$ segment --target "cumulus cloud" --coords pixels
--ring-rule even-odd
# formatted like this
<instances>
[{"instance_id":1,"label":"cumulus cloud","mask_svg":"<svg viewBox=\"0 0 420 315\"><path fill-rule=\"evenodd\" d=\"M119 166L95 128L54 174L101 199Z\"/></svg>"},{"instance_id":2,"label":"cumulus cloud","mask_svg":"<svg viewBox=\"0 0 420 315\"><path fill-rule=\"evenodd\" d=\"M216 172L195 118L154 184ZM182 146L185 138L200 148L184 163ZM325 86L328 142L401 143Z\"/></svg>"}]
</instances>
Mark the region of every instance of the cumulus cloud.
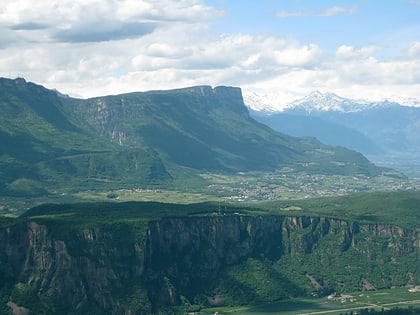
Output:
<instances>
[{"instance_id":1,"label":"cumulus cloud","mask_svg":"<svg viewBox=\"0 0 420 315\"><path fill-rule=\"evenodd\" d=\"M374 53L380 50L381 48L377 46L355 47L347 45L343 45L339 46L336 52L336 58L339 59L365 59L370 57L374 55Z\"/></svg>"},{"instance_id":2,"label":"cumulus cloud","mask_svg":"<svg viewBox=\"0 0 420 315\"><path fill-rule=\"evenodd\" d=\"M408 56L412 58L420 58L420 42L414 42L408 49Z\"/></svg>"},{"instance_id":3,"label":"cumulus cloud","mask_svg":"<svg viewBox=\"0 0 420 315\"><path fill-rule=\"evenodd\" d=\"M345 45L339 46L333 55L327 53L317 49L316 57L313 62L313 67L301 66L288 67L286 71L277 71L253 84L247 83L243 86L250 90L260 90L277 94L283 97L284 102L289 102L300 96L306 95L315 90L326 92L334 92L345 97L362 98L374 100L386 98L392 98L396 95L419 95L417 91L420 87L420 69L418 45L414 43L409 48L406 56L385 60L375 58L375 53L382 49L376 46L356 47Z\"/></svg>"},{"instance_id":4,"label":"cumulus cloud","mask_svg":"<svg viewBox=\"0 0 420 315\"><path fill-rule=\"evenodd\" d=\"M157 27L165 23L176 21L186 23L193 23L206 18L219 16L223 13L196 0L172 1L167 0L159 1L127 0L118 1L112 0L62 0L58 1L40 0L29 2L25 0L15 0L6 4L0 13L1 27L8 30L21 31L19 38L25 38L39 35L30 32L35 30L44 30L43 36L38 40L45 40L61 42L88 42L116 40L139 37L152 33ZM23 31L29 32L28 34L22 34Z\"/></svg>"},{"instance_id":5,"label":"cumulus cloud","mask_svg":"<svg viewBox=\"0 0 420 315\"><path fill-rule=\"evenodd\" d=\"M303 67L312 66L316 64L318 60L322 53L321 49L317 45L313 44L308 44L310 45L305 45L301 47L288 47L284 49L278 50L274 52L276 59L276 63L287 66L298 66Z\"/></svg>"},{"instance_id":6,"label":"cumulus cloud","mask_svg":"<svg viewBox=\"0 0 420 315\"><path fill-rule=\"evenodd\" d=\"M101 21L102 25L97 23L90 25L85 25L82 27L78 26L66 29L62 29L57 31L52 34L51 38L56 41L63 42L95 42L117 40L140 37L153 32L157 25L153 23L143 23L131 22L131 23L107 21Z\"/></svg>"},{"instance_id":7,"label":"cumulus cloud","mask_svg":"<svg viewBox=\"0 0 420 315\"><path fill-rule=\"evenodd\" d=\"M298 97L315 90L335 92L344 96L360 98L363 93L370 96L400 92L414 96L420 89L420 42L412 43L399 58L382 60L374 56L384 48L372 45L354 47L350 44L339 45L333 52L328 52L316 43L310 42L303 43L277 35L236 33L216 34L209 28L209 19L221 17L225 13L204 4L201 0L162 1L130 0L41 0L29 2L25 0L14 0L0 9L0 76L20 76L66 93L88 97L126 92L173 88L202 84L239 86L245 89L263 89ZM309 14L325 16L355 13L356 7L333 7Z\"/></svg>"},{"instance_id":8,"label":"cumulus cloud","mask_svg":"<svg viewBox=\"0 0 420 315\"><path fill-rule=\"evenodd\" d=\"M23 22L23 23L11 25L10 28L12 30L36 30L45 29L49 27L47 24L31 22Z\"/></svg>"}]
</instances>

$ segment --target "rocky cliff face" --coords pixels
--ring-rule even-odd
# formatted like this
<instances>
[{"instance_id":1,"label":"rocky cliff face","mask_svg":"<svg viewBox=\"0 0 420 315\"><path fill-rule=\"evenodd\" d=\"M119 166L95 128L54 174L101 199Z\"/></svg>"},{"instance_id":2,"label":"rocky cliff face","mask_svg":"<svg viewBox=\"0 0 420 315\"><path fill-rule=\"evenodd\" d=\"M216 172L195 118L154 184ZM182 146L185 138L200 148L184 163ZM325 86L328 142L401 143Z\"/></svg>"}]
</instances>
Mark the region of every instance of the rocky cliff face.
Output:
<instances>
[{"instance_id":1,"label":"rocky cliff face","mask_svg":"<svg viewBox=\"0 0 420 315\"><path fill-rule=\"evenodd\" d=\"M71 310L77 313L84 313L95 309L107 314L149 314L157 310L162 305L179 305L187 299L192 302L197 294L204 294L209 283L216 282L219 275L226 269L241 263L252 257L276 264L282 260L292 264L312 262L331 268L351 268L362 275L361 290L364 282L376 287L419 282L418 264L420 245L418 232L389 225L362 224L328 218L232 215L203 217L169 218L149 223L145 232L140 235L129 225L110 228L106 226L86 228L77 231L69 238L61 239L48 227L34 221L18 224L0 231L0 279L3 284L3 291L9 288L12 292L11 300L19 305L20 301L13 300L20 284L25 285L39 299L37 307L50 309L54 312L61 310ZM377 279L378 275L369 273L370 267L384 269L387 279ZM318 268L307 266L305 271L313 278L321 281L316 273ZM333 285L339 280L325 274L323 278ZM345 257L349 255L344 266L335 266L343 262L334 256ZM394 269L387 269L386 264L395 265ZM396 274L398 268L405 276Z\"/></svg>"},{"instance_id":2,"label":"rocky cliff face","mask_svg":"<svg viewBox=\"0 0 420 315\"><path fill-rule=\"evenodd\" d=\"M248 257L264 255L274 260L282 255L282 235L281 231L282 217L252 217L236 215L225 217L219 216L194 219L167 219L152 223L149 228L147 242L146 261L147 279L157 280L169 277L173 286L183 295L191 299L196 295L201 283L210 282L214 280L226 266L234 265L244 260Z\"/></svg>"},{"instance_id":3,"label":"rocky cliff face","mask_svg":"<svg viewBox=\"0 0 420 315\"><path fill-rule=\"evenodd\" d=\"M44 225L40 225L35 222L30 222L0 231L0 251L2 255L0 268L2 277L8 282L28 284L38 296L51 300L55 311L64 308L74 309L81 313L85 313L95 305L108 312L118 314L124 313L124 308L115 297L114 290L122 287L133 278L141 274L144 265L143 260L142 249L131 242L111 246L115 236L97 228L80 230L72 239L66 241L55 239Z\"/></svg>"},{"instance_id":4,"label":"rocky cliff face","mask_svg":"<svg viewBox=\"0 0 420 315\"><path fill-rule=\"evenodd\" d=\"M221 86L213 88L210 86L197 86L193 87L166 91L139 92L114 96L107 96L94 98L86 100L73 100L71 106L64 106L63 110L71 113L86 122L91 128L102 136L108 138L121 145L130 145L142 143L142 135L138 134L136 130L131 128L130 124L147 124L153 119L155 115L172 118L174 117L168 114L178 111L181 115L188 115L188 112L193 112L199 110L205 113L219 108L223 108L241 115L245 117L249 117L249 112L243 101L241 89L234 87L227 87Z\"/></svg>"},{"instance_id":5,"label":"rocky cliff face","mask_svg":"<svg viewBox=\"0 0 420 315\"><path fill-rule=\"evenodd\" d=\"M198 100L197 104L202 104L209 109L220 107L224 107L236 113L245 117L249 117L249 112L247 108L244 103L241 89L237 87L218 86L212 89L210 86L200 86L188 89Z\"/></svg>"},{"instance_id":6,"label":"rocky cliff face","mask_svg":"<svg viewBox=\"0 0 420 315\"><path fill-rule=\"evenodd\" d=\"M301 241L294 244L295 247L300 244L302 252L309 255L323 237L334 235L336 241L340 246L340 251L345 251L352 247L354 248L359 247L362 242L368 242L372 238L383 238L385 243L389 247L393 247L393 243L399 240L404 239L412 240L410 246L404 248L403 252L393 252L394 257L402 256L405 254L413 252L416 248L420 248L418 232L412 231L388 224L361 224L357 222L351 222L339 219L335 219L314 217L293 217L287 219L285 226L290 244L293 243L290 234L301 234Z\"/></svg>"}]
</instances>

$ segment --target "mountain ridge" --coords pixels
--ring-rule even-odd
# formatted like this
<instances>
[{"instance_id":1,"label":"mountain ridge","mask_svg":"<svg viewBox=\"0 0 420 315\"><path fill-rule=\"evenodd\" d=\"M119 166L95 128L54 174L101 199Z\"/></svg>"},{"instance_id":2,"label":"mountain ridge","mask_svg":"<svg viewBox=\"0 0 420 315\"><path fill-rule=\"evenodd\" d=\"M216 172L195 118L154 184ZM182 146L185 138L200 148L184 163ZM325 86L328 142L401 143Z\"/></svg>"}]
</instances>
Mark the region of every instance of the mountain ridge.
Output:
<instances>
[{"instance_id":1,"label":"mountain ridge","mask_svg":"<svg viewBox=\"0 0 420 315\"><path fill-rule=\"evenodd\" d=\"M384 172L359 153L340 147L330 147L314 139L293 137L277 132L253 119L244 103L240 88L222 86L218 87L200 86L179 89L129 93L84 99L63 97L56 92L23 80L0 79L0 108L4 114L1 118L0 133L3 143L8 143L8 147L2 147L0 163L3 179L0 188L3 192L24 195L34 187L47 187L48 191L65 185L89 190L94 187L121 188L143 185L169 184L176 174L183 174L185 170L196 176L201 172L222 172L234 173L244 171L271 171L285 167L298 171L313 173L375 176Z\"/></svg>"},{"instance_id":2,"label":"mountain ridge","mask_svg":"<svg viewBox=\"0 0 420 315\"><path fill-rule=\"evenodd\" d=\"M412 106L406 106L387 100L378 102L360 101L343 98L331 93L327 94L316 92L304 98L295 101L281 108L281 111L272 111L275 106L271 104L270 111L251 110L251 115L256 119L268 125L278 131L297 136L309 136L314 137L329 145L341 145L361 152L377 163L384 165L393 165L412 176L420 175L419 155L420 149L418 134L420 134L420 107ZM256 107L261 110L261 102L254 106L248 102L249 108Z\"/></svg>"},{"instance_id":3,"label":"mountain ridge","mask_svg":"<svg viewBox=\"0 0 420 315\"><path fill-rule=\"evenodd\" d=\"M316 91L311 93L307 96L303 98L294 101L288 104L287 108L284 109L287 111L300 109L310 113L313 111L326 111L349 112L357 112L369 107L376 106L372 103L367 101L353 100L347 98L341 97L334 93L323 93Z\"/></svg>"},{"instance_id":4,"label":"mountain ridge","mask_svg":"<svg viewBox=\"0 0 420 315\"><path fill-rule=\"evenodd\" d=\"M108 107L117 126L122 126L121 119L130 126L137 125L137 130L130 130L130 127L120 131L105 126L109 121L105 119L99 120L95 118L85 122L102 135L105 130L112 130L113 134L107 134L112 139L114 134L119 134L129 142L136 143L143 143L156 149L162 156L188 167L239 171L246 170L272 169L281 164L294 164L305 163L314 157L313 151L323 147L321 143L313 140L298 138L293 138L284 134L275 133L264 125L259 124L251 118L245 105L239 88L199 86L165 91L138 92L113 96L108 96L85 100L72 101L72 105L65 108L77 109L71 114L78 114L80 119L90 115L84 115L92 108L96 111L101 111L101 107ZM178 147L168 146L168 142L161 143L162 139L171 139L172 145L182 138L183 150L180 157ZM134 104L129 115L124 112L124 103ZM326 151L336 149L324 147ZM323 163L320 158L315 163ZM192 154L191 158L186 155Z\"/></svg>"},{"instance_id":5,"label":"mountain ridge","mask_svg":"<svg viewBox=\"0 0 420 315\"><path fill-rule=\"evenodd\" d=\"M379 107L399 106L410 107L420 107L420 100L408 97L395 97L388 99L376 100L358 99L354 99L340 96L332 92L321 92L316 90L303 97L297 98L291 101L283 101L280 95L273 93L244 92L244 99L247 106L255 111L262 112L269 114L273 114L299 108L308 112L315 110L320 111L331 111L352 112L365 110L370 108Z\"/></svg>"}]
</instances>

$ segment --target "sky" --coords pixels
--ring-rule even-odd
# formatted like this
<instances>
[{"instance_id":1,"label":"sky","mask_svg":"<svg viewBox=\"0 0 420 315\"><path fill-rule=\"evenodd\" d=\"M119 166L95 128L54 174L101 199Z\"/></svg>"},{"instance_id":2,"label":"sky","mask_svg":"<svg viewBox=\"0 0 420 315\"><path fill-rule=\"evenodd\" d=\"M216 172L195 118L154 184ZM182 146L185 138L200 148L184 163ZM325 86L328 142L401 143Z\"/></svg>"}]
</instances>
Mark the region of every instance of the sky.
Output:
<instances>
[{"instance_id":1,"label":"sky","mask_svg":"<svg viewBox=\"0 0 420 315\"><path fill-rule=\"evenodd\" d=\"M286 103L315 91L332 92L344 97L375 100L408 97L420 99L420 0L354 0L350 1L280 0L96 0L0 0L0 76L8 78L20 77L70 95L83 98L129 92L178 88L197 85L223 85L240 87L246 92L277 94Z\"/></svg>"}]
</instances>

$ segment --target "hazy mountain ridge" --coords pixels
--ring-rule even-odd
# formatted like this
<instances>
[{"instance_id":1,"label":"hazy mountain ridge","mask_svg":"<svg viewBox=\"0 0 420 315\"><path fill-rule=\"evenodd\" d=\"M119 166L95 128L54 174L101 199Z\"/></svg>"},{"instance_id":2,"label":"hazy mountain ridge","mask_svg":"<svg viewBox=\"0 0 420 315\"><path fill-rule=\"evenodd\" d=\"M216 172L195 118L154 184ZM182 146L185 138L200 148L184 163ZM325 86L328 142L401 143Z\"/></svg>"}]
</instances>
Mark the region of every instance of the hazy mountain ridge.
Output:
<instances>
[{"instance_id":1,"label":"hazy mountain ridge","mask_svg":"<svg viewBox=\"0 0 420 315\"><path fill-rule=\"evenodd\" d=\"M314 91L304 97L298 98L292 101L284 101L281 96L274 93L263 93L244 91L244 100L246 105L253 110L272 114L292 110L300 109L307 112L318 111L329 111L352 112L364 111L364 110L377 107L388 107L394 105L408 107L420 107L420 100L408 97L394 97L391 99L384 99L379 101L375 101L362 99L353 99L340 96L334 93L329 92L323 93L319 91Z\"/></svg>"},{"instance_id":2,"label":"hazy mountain ridge","mask_svg":"<svg viewBox=\"0 0 420 315\"><path fill-rule=\"evenodd\" d=\"M357 112L370 108L377 106L379 104L366 101L356 100L352 100L347 98L341 97L333 93L323 93L316 91L301 99L296 100L288 104L284 111L296 111L301 110L310 113L314 111L322 111L351 112Z\"/></svg>"},{"instance_id":3,"label":"hazy mountain ridge","mask_svg":"<svg viewBox=\"0 0 420 315\"><path fill-rule=\"evenodd\" d=\"M416 170L419 166L414 163L419 160L420 144L420 107L410 106L405 106L395 102L387 101L374 102L353 100L340 97L332 93L323 94L317 92L288 104L276 112L266 112L262 110L259 102L256 107L250 103L246 103L250 108L258 107L259 111L250 111L254 118L281 132L297 136L311 136L319 139L323 142L332 145L341 145L361 152L367 155L374 161L392 164L397 163L412 165ZM270 110L275 106L271 105Z\"/></svg>"},{"instance_id":4,"label":"hazy mountain ridge","mask_svg":"<svg viewBox=\"0 0 420 315\"><path fill-rule=\"evenodd\" d=\"M250 110L251 115L257 120L267 125L276 130L298 137L306 137L311 136L320 140L321 142L336 146L344 146L364 153L365 154L379 154L384 152L374 141L359 131L316 116L303 116L283 113L281 114L265 115L255 111Z\"/></svg>"}]
</instances>

